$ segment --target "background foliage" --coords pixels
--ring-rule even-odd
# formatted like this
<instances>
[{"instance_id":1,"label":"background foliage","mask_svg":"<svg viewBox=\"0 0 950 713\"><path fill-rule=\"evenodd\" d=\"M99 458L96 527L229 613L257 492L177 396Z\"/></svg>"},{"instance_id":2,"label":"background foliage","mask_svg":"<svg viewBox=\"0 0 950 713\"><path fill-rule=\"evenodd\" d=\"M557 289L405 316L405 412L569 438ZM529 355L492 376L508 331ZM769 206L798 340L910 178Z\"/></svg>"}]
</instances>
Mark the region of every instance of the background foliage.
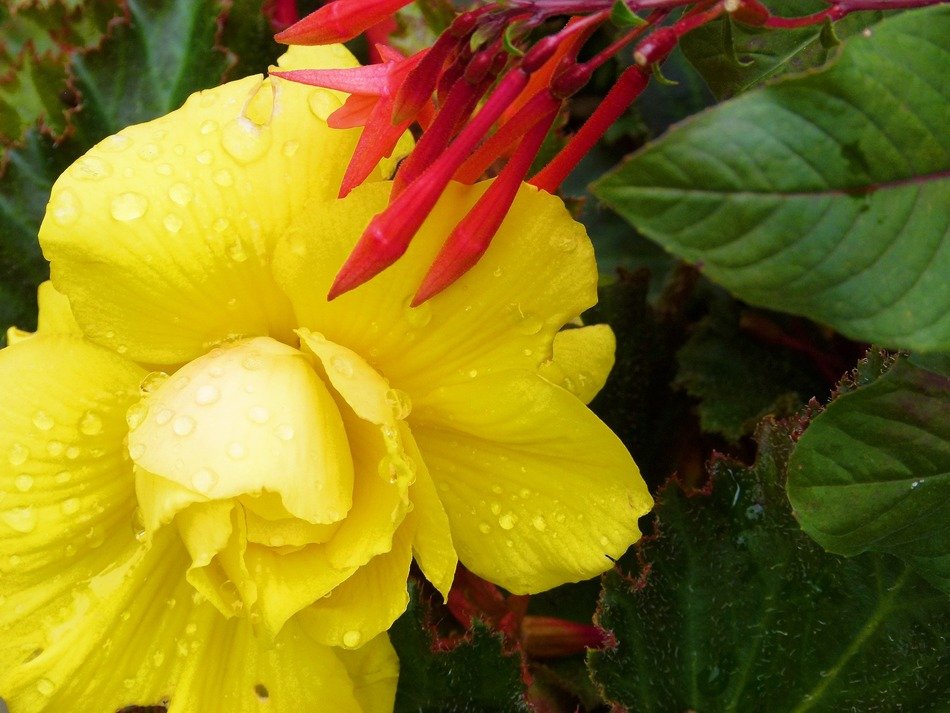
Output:
<instances>
[{"instance_id":1,"label":"background foliage","mask_svg":"<svg viewBox=\"0 0 950 713\"><path fill-rule=\"evenodd\" d=\"M950 534L950 83L950 8L858 14L837 25L779 32L748 28L724 18L689 34L663 70L678 86L652 86L570 178L564 190L596 243L603 278L601 303L586 318L611 323L618 335L617 368L592 407L626 441L659 499L649 532L602 580L570 585L523 602L499 593L467 629L421 580L411 585L412 605L391 632L402 661L398 711L814 710L939 711L950 701ZM0 9L0 325L35 325L35 286L48 275L35 238L53 180L82 151L120 127L167 113L192 92L235 76L264 71L280 52L260 0L13 0ZM536 623L552 616L599 628L602 647L572 655L541 646ZM402 12L398 46L413 49L432 39L426 23L444 23L452 4L427 0ZM563 119L564 132L575 130L622 66L603 68ZM775 0L766 4L781 14L801 14L824 3ZM463 581L460 596L484 602Z\"/></svg>"}]
</instances>

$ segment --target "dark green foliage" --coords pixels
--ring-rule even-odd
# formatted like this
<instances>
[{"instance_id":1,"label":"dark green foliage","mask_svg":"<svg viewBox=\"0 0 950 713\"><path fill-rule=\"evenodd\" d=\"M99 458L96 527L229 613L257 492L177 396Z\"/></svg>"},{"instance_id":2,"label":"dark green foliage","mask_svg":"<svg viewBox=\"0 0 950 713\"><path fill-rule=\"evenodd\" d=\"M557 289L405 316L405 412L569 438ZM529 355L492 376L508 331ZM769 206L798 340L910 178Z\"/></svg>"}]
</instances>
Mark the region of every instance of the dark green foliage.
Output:
<instances>
[{"instance_id":1,"label":"dark green foliage","mask_svg":"<svg viewBox=\"0 0 950 713\"><path fill-rule=\"evenodd\" d=\"M718 456L711 464L708 492L686 493L675 481L663 490L656 508L657 534L637 547L636 559L605 575L599 623L616 637L617 646L588 656L592 672L610 702L638 711L943 711L950 696L950 602L895 559L885 555L866 555L848 560L826 553L799 530L784 494L785 467L793 444L791 432L800 425L765 422L759 433L759 455L751 467Z\"/></svg>"}]
</instances>

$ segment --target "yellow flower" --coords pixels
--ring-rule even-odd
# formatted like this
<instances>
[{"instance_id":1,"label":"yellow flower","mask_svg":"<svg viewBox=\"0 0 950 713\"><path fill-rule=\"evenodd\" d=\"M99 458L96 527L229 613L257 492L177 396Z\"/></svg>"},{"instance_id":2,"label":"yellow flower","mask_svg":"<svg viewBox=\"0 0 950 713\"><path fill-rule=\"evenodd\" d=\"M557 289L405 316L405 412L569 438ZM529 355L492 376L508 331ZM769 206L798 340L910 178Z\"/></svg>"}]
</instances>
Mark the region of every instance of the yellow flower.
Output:
<instances>
[{"instance_id":1,"label":"yellow flower","mask_svg":"<svg viewBox=\"0 0 950 713\"><path fill-rule=\"evenodd\" d=\"M639 535L636 522L652 502L623 444L584 406L602 386L613 360L613 335L604 325L560 330L596 300L596 270L589 240L556 198L525 187L483 261L451 288L417 309L407 304L449 229L486 188L451 186L399 263L367 285L328 304L328 286L370 218L386 205L392 161L344 200L333 199L359 131L329 130L324 120L342 101L337 92L251 76L193 96L168 117L127 129L95 146L56 182L40 236L54 284L40 287L40 327L34 336L11 330L11 346L0 353L0 637L0 692L15 713L41 710L98 712L168 700L170 711L255 710L266 697L275 710L389 711L392 707L398 663L384 632L405 607L410 560L446 595L458 563L515 593L530 593L602 573ZM341 47L295 48L279 62L284 69L355 64Z\"/></svg>"}]
</instances>

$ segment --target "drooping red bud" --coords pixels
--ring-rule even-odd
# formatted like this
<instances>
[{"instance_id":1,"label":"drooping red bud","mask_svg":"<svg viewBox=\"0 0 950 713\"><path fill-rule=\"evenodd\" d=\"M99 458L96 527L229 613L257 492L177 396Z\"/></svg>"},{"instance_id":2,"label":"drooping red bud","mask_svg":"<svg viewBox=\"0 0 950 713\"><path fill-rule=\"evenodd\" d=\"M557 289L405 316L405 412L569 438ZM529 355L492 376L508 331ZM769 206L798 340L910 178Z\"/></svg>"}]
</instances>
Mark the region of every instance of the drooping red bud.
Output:
<instances>
[{"instance_id":1,"label":"drooping red bud","mask_svg":"<svg viewBox=\"0 0 950 713\"><path fill-rule=\"evenodd\" d=\"M442 66L450 54L458 45L458 38L448 33L442 33L419 63L409 73L396 94L392 119L393 124L397 124L415 116L430 98L438 80Z\"/></svg>"},{"instance_id":2,"label":"drooping red bud","mask_svg":"<svg viewBox=\"0 0 950 713\"><path fill-rule=\"evenodd\" d=\"M656 30L639 43L635 49L634 54L635 62L641 67L648 67L665 59L667 55L671 52L678 42L678 33L670 27L664 27Z\"/></svg>"},{"instance_id":3,"label":"drooping red bud","mask_svg":"<svg viewBox=\"0 0 950 713\"><path fill-rule=\"evenodd\" d=\"M370 27L378 23L408 4L412 0L335 0L310 14L275 36L276 41L284 44L313 45L329 44L346 41L355 37Z\"/></svg>"},{"instance_id":4,"label":"drooping red bud","mask_svg":"<svg viewBox=\"0 0 950 713\"><path fill-rule=\"evenodd\" d=\"M727 0L725 8L736 21L746 25L756 27L764 25L770 16L770 11L757 0L731 0L736 3L734 9L730 9L729 0Z\"/></svg>"},{"instance_id":5,"label":"drooping red bud","mask_svg":"<svg viewBox=\"0 0 950 713\"><path fill-rule=\"evenodd\" d=\"M445 289L475 265L484 254L508 213L521 184L551 125L556 114L556 108L537 122L525 136L524 140L498 176L463 219L455 227L427 273L412 302L413 307L419 305Z\"/></svg>"}]
</instances>

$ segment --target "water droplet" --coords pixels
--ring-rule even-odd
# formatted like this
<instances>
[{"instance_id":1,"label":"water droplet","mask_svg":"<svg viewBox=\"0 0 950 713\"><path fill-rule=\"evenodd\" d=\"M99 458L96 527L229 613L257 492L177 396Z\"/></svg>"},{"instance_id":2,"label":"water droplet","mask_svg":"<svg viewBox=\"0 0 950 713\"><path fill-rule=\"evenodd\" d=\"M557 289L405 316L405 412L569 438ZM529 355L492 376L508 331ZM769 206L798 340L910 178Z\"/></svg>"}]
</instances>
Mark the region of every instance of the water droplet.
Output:
<instances>
[{"instance_id":1,"label":"water droplet","mask_svg":"<svg viewBox=\"0 0 950 713\"><path fill-rule=\"evenodd\" d=\"M170 187L168 191L169 198L176 204L183 207L188 205L193 198L193 190L186 184L181 182L177 182Z\"/></svg>"},{"instance_id":2,"label":"water droplet","mask_svg":"<svg viewBox=\"0 0 950 713\"><path fill-rule=\"evenodd\" d=\"M412 408L412 404L408 394L398 389L389 389L385 395L385 399L391 410L394 418L398 420L404 420L410 413Z\"/></svg>"},{"instance_id":3,"label":"water droplet","mask_svg":"<svg viewBox=\"0 0 950 713\"><path fill-rule=\"evenodd\" d=\"M119 221L130 221L135 220L144 215L148 207L148 199L144 196L135 192L124 192L112 199L110 206L110 211L113 218Z\"/></svg>"},{"instance_id":4,"label":"water droplet","mask_svg":"<svg viewBox=\"0 0 950 713\"><path fill-rule=\"evenodd\" d=\"M469 378L475 378L477 377L479 373L477 369L472 369L468 371L468 374Z\"/></svg>"},{"instance_id":5,"label":"water droplet","mask_svg":"<svg viewBox=\"0 0 950 713\"><path fill-rule=\"evenodd\" d=\"M17 508L11 508L0 512L0 516L7 525L14 530L20 533L27 534L33 531L36 526L36 517L32 507L21 507Z\"/></svg>"},{"instance_id":6,"label":"water droplet","mask_svg":"<svg viewBox=\"0 0 950 713\"><path fill-rule=\"evenodd\" d=\"M922 480L916 480L911 483L911 489L916 489L922 484Z\"/></svg>"},{"instance_id":7,"label":"water droplet","mask_svg":"<svg viewBox=\"0 0 950 713\"><path fill-rule=\"evenodd\" d=\"M183 437L191 434L195 427L195 420L187 415L176 417L172 425L172 429L175 434Z\"/></svg>"},{"instance_id":8,"label":"water droplet","mask_svg":"<svg viewBox=\"0 0 950 713\"><path fill-rule=\"evenodd\" d=\"M124 135L112 135L107 138L98 145L104 150L117 153L126 150L132 143L128 137Z\"/></svg>"},{"instance_id":9,"label":"water droplet","mask_svg":"<svg viewBox=\"0 0 950 713\"><path fill-rule=\"evenodd\" d=\"M496 494L500 494L504 491L503 490L501 486L496 484L491 487L491 491Z\"/></svg>"},{"instance_id":10,"label":"water droplet","mask_svg":"<svg viewBox=\"0 0 950 713\"><path fill-rule=\"evenodd\" d=\"M405 320L412 326L418 328L426 326L432 320L432 308L429 302L425 302L416 307L410 307L408 301L404 309Z\"/></svg>"},{"instance_id":11,"label":"water droplet","mask_svg":"<svg viewBox=\"0 0 950 713\"><path fill-rule=\"evenodd\" d=\"M213 153L209 150L203 150L196 155L197 162L203 165L210 165L213 161Z\"/></svg>"},{"instance_id":12,"label":"water droplet","mask_svg":"<svg viewBox=\"0 0 950 713\"><path fill-rule=\"evenodd\" d=\"M177 234L183 226L183 221L177 215L169 213L163 218L163 226L170 234Z\"/></svg>"},{"instance_id":13,"label":"water droplet","mask_svg":"<svg viewBox=\"0 0 950 713\"><path fill-rule=\"evenodd\" d=\"M43 411L37 411L34 415L32 422L36 428L42 431L50 431L55 425L54 419L50 415Z\"/></svg>"},{"instance_id":14,"label":"water droplet","mask_svg":"<svg viewBox=\"0 0 950 713\"><path fill-rule=\"evenodd\" d=\"M8 456L9 463L13 466L19 466L26 462L29 456L29 451L22 443L14 443L11 447Z\"/></svg>"},{"instance_id":15,"label":"water droplet","mask_svg":"<svg viewBox=\"0 0 950 713\"><path fill-rule=\"evenodd\" d=\"M75 446L70 446L66 448L65 453L66 458L70 460L75 460L79 458L81 451L79 447Z\"/></svg>"},{"instance_id":16,"label":"water droplet","mask_svg":"<svg viewBox=\"0 0 950 713\"><path fill-rule=\"evenodd\" d=\"M337 373L344 377L351 377L354 372L353 366L349 359L339 355L337 355L331 358L331 366Z\"/></svg>"},{"instance_id":17,"label":"water droplet","mask_svg":"<svg viewBox=\"0 0 950 713\"><path fill-rule=\"evenodd\" d=\"M224 218L217 218L212 225L212 227L216 232L220 233L224 231L228 228L230 224L228 220Z\"/></svg>"},{"instance_id":18,"label":"water droplet","mask_svg":"<svg viewBox=\"0 0 950 713\"><path fill-rule=\"evenodd\" d=\"M543 516L539 515L532 518L532 526L539 531L543 531L547 529L547 523Z\"/></svg>"},{"instance_id":19,"label":"water droplet","mask_svg":"<svg viewBox=\"0 0 950 713\"><path fill-rule=\"evenodd\" d=\"M195 398L196 405L209 405L219 400L220 396L220 391L216 386L209 384L202 386L196 391Z\"/></svg>"},{"instance_id":20,"label":"water droplet","mask_svg":"<svg viewBox=\"0 0 950 713\"><path fill-rule=\"evenodd\" d=\"M157 652L152 655L152 664L156 667L160 667L164 662L165 658L165 654L161 652Z\"/></svg>"},{"instance_id":21,"label":"water droplet","mask_svg":"<svg viewBox=\"0 0 950 713\"><path fill-rule=\"evenodd\" d=\"M102 432L103 428L103 423L101 417L91 411L86 411L80 420L79 429L82 434L89 436L93 436Z\"/></svg>"},{"instance_id":22,"label":"water droplet","mask_svg":"<svg viewBox=\"0 0 950 713\"><path fill-rule=\"evenodd\" d=\"M131 524L132 532L137 542L144 542L147 538L147 533L144 521L144 516L141 508L136 507L132 515Z\"/></svg>"},{"instance_id":23,"label":"water droplet","mask_svg":"<svg viewBox=\"0 0 950 713\"><path fill-rule=\"evenodd\" d=\"M500 503L496 502L494 502L490 505L490 509L493 514L497 515L500 513L501 507Z\"/></svg>"},{"instance_id":24,"label":"water droplet","mask_svg":"<svg viewBox=\"0 0 950 713\"><path fill-rule=\"evenodd\" d=\"M602 547L606 547L609 546L610 542L608 538L603 535L599 537L599 543Z\"/></svg>"},{"instance_id":25,"label":"water droplet","mask_svg":"<svg viewBox=\"0 0 950 713\"><path fill-rule=\"evenodd\" d=\"M512 530L517 520L517 518L514 514L509 512L499 518L499 525L502 529L507 530Z\"/></svg>"},{"instance_id":26,"label":"water droplet","mask_svg":"<svg viewBox=\"0 0 950 713\"><path fill-rule=\"evenodd\" d=\"M342 638L343 643L346 647L351 648L357 647L362 639L362 636L360 632L355 630L345 632Z\"/></svg>"},{"instance_id":27,"label":"water droplet","mask_svg":"<svg viewBox=\"0 0 950 713\"><path fill-rule=\"evenodd\" d=\"M244 447L241 443L233 442L227 446L227 455L231 458L237 460L243 458L246 452Z\"/></svg>"},{"instance_id":28,"label":"water droplet","mask_svg":"<svg viewBox=\"0 0 950 713\"><path fill-rule=\"evenodd\" d=\"M541 331L543 324L542 320L532 315L525 315L522 319L519 325L519 330L521 333L529 336L537 334Z\"/></svg>"},{"instance_id":29,"label":"water droplet","mask_svg":"<svg viewBox=\"0 0 950 713\"><path fill-rule=\"evenodd\" d=\"M311 93L308 99L308 104L311 111L316 117L324 121L335 111L341 106L341 102L335 95L324 89L317 89Z\"/></svg>"},{"instance_id":30,"label":"water droplet","mask_svg":"<svg viewBox=\"0 0 950 713\"><path fill-rule=\"evenodd\" d=\"M186 635L193 636L197 631L197 625L194 623L190 623L186 626L185 631Z\"/></svg>"},{"instance_id":31,"label":"water droplet","mask_svg":"<svg viewBox=\"0 0 950 713\"><path fill-rule=\"evenodd\" d=\"M255 161L265 154L270 145L271 139L271 132L268 126L262 127L243 117L239 117L230 121L224 128L222 134L222 144L226 152L239 163L245 164Z\"/></svg>"},{"instance_id":32,"label":"water droplet","mask_svg":"<svg viewBox=\"0 0 950 713\"><path fill-rule=\"evenodd\" d=\"M191 482L194 488L201 493L206 494L216 485L218 478L216 474L211 470L206 468L202 468L195 472L192 477Z\"/></svg>"},{"instance_id":33,"label":"water droplet","mask_svg":"<svg viewBox=\"0 0 950 713\"><path fill-rule=\"evenodd\" d=\"M79 511L81 504L80 500L77 498L68 498L62 502L61 507L62 512L66 515L72 515Z\"/></svg>"},{"instance_id":34,"label":"water droplet","mask_svg":"<svg viewBox=\"0 0 950 713\"><path fill-rule=\"evenodd\" d=\"M130 430L134 430L140 426L144 421L148 412L148 406L143 402L138 402L130 406L126 414L126 420Z\"/></svg>"},{"instance_id":35,"label":"water droplet","mask_svg":"<svg viewBox=\"0 0 950 713\"><path fill-rule=\"evenodd\" d=\"M78 219L81 209L79 201L75 194L67 188L57 193L51 202L51 209L54 220L60 225L65 226L74 222Z\"/></svg>"},{"instance_id":36,"label":"water droplet","mask_svg":"<svg viewBox=\"0 0 950 713\"><path fill-rule=\"evenodd\" d=\"M289 140L284 143L282 150L282 154L286 157L292 157L298 150L300 145L298 141L293 140Z\"/></svg>"},{"instance_id":37,"label":"water droplet","mask_svg":"<svg viewBox=\"0 0 950 713\"><path fill-rule=\"evenodd\" d=\"M243 262L247 260L248 256L242 240L235 235L232 240L229 240L226 246L227 255L235 262Z\"/></svg>"},{"instance_id":38,"label":"water droplet","mask_svg":"<svg viewBox=\"0 0 950 713\"><path fill-rule=\"evenodd\" d=\"M167 424L171 420L174 415L174 412L167 408L164 407L159 409L155 417L155 420L158 425L163 425Z\"/></svg>"},{"instance_id":39,"label":"water droplet","mask_svg":"<svg viewBox=\"0 0 950 713\"><path fill-rule=\"evenodd\" d=\"M80 180L87 181L99 180L108 176L112 173L112 169L108 163L97 157L88 156L81 159L75 164L72 172L75 177Z\"/></svg>"},{"instance_id":40,"label":"water droplet","mask_svg":"<svg viewBox=\"0 0 950 713\"><path fill-rule=\"evenodd\" d=\"M244 358L241 363L244 368L250 371L260 370L264 365L264 361L258 353L252 353Z\"/></svg>"},{"instance_id":41,"label":"water droplet","mask_svg":"<svg viewBox=\"0 0 950 713\"><path fill-rule=\"evenodd\" d=\"M153 143L147 143L137 153L138 157L144 161L149 162L160 156L161 150L159 146Z\"/></svg>"},{"instance_id":42,"label":"water droplet","mask_svg":"<svg viewBox=\"0 0 950 713\"><path fill-rule=\"evenodd\" d=\"M27 492L32 488L34 481L33 477L27 474L19 474L14 481L15 487L22 492Z\"/></svg>"},{"instance_id":43,"label":"water droplet","mask_svg":"<svg viewBox=\"0 0 950 713\"><path fill-rule=\"evenodd\" d=\"M248 412L248 418L253 422L259 424L264 424L270 419L270 412L266 407L258 405L250 408Z\"/></svg>"},{"instance_id":44,"label":"water droplet","mask_svg":"<svg viewBox=\"0 0 950 713\"><path fill-rule=\"evenodd\" d=\"M183 657L187 656L189 652L189 648L187 643L183 641L179 640L176 645L176 652L178 656Z\"/></svg>"},{"instance_id":45,"label":"water droplet","mask_svg":"<svg viewBox=\"0 0 950 713\"><path fill-rule=\"evenodd\" d=\"M493 276L497 278L502 276L503 272L503 268L499 266L493 272Z\"/></svg>"},{"instance_id":46,"label":"water droplet","mask_svg":"<svg viewBox=\"0 0 950 713\"><path fill-rule=\"evenodd\" d=\"M230 171L226 169L221 169L214 173L213 179L216 184L223 187L228 187L233 185L233 177Z\"/></svg>"},{"instance_id":47,"label":"water droplet","mask_svg":"<svg viewBox=\"0 0 950 713\"><path fill-rule=\"evenodd\" d=\"M491 526L487 523L481 522L478 526L479 531L484 534L488 534L491 530Z\"/></svg>"},{"instance_id":48,"label":"water droplet","mask_svg":"<svg viewBox=\"0 0 950 713\"><path fill-rule=\"evenodd\" d=\"M202 135L207 135L212 133L218 130L219 126L217 122L213 120L205 120L200 126L199 130Z\"/></svg>"},{"instance_id":49,"label":"water droplet","mask_svg":"<svg viewBox=\"0 0 950 713\"><path fill-rule=\"evenodd\" d=\"M55 691L55 684L50 680L46 678L39 678L36 684L37 689L41 695L48 697L52 696Z\"/></svg>"},{"instance_id":50,"label":"water droplet","mask_svg":"<svg viewBox=\"0 0 950 713\"><path fill-rule=\"evenodd\" d=\"M278 438L284 441L289 441L293 439L295 434L294 428L288 424L282 424L275 429L275 432Z\"/></svg>"},{"instance_id":51,"label":"water droplet","mask_svg":"<svg viewBox=\"0 0 950 713\"><path fill-rule=\"evenodd\" d=\"M72 479L72 475L70 471L66 470L57 473L54 477L54 481L58 484L66 484Z\"/></svg>"},{"instance_id":52,"label":"water droplet","mask_svg":"<svg viewBox=\"0 0 950 713\"><path fill-rule=\"evenodd\" d=\"M172 165L168 163L162 163L156 166L155 172L159 174L165 176L171 176L174 170Z\"/></svg>"}]
</instances>

